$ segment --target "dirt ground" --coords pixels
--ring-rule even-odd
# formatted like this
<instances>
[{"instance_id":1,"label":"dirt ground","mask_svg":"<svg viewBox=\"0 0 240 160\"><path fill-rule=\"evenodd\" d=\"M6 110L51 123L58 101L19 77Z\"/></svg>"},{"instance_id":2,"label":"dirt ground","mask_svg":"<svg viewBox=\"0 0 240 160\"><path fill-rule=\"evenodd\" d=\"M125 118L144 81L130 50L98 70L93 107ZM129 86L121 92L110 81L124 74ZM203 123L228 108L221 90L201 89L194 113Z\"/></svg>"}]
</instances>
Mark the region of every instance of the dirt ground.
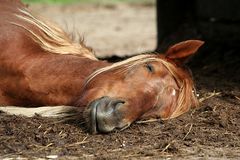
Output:
<instances>
[{"instance_id":1,"label":"dirt ground","mask_svg":"<svg viewBox=\"0 0 240 160\"><path fill-rule=\"evenodd\" d=\"M96 135L91 135L87 133L84 127L80 122L60 123L53 119L39 117L29 118L17 116L10 116L0 112L0 159L41 159L149 159L239 159L240 155L240 73L239 69L240 67L239 48L234 48L225 46L211 45L207 44L199 53L190 64L193 72L200 101L202 101L200 107L189 112L175 119L164 121L158 121L149 123L145 122L137 122L124 131L116 131L110 134ZM35 11L56 21L65 28L69 28L83 34L88 44L94 48L99 57L109 56L113 54L122 55L126 55L138 53L148 50L153 50L156 44L155 13L154 6L136 6L128 5L96 7L82 6L74 5L76 6L51 6L31 6Z\"/></svg>"}]
</instances>

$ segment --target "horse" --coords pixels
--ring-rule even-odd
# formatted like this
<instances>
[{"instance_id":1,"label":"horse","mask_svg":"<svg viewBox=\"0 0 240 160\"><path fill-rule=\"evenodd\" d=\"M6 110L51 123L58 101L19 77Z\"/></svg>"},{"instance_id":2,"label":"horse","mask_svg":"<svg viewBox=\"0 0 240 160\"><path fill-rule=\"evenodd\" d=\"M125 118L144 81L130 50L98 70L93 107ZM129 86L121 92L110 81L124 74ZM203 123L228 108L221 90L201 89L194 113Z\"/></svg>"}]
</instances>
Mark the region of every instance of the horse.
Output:
<instances>
[{"instance_id":1,"label":"horse","mask_svg":"<svg viewBox=\"0 0 240 160\"><path fill-rule=\"evenodd\" d=\"M177 117L188 111L190 108L199 106L198 100L196 96L193 79L189 70L184 65L186 59L197 52L204 42L200 40L188 40L181 42L169 47L166 52L159 54L145 54L137 55L122 61L114 63L102 60L98 60L94 54L94 51L81 40L78 42L74 41L72 37L55 24L30 12L26 5L17 0L1 0L0 11L0 98L1 110L10 114L19 114L28 116L32 116L36 113L49 116L56 116L61 115L65 118L72 114L74 118L82 118L90 133L107 133L115 130L121 130L127 128L136 120L150 118L159 118L166 120Z\"/></svg>"}]
</instances>

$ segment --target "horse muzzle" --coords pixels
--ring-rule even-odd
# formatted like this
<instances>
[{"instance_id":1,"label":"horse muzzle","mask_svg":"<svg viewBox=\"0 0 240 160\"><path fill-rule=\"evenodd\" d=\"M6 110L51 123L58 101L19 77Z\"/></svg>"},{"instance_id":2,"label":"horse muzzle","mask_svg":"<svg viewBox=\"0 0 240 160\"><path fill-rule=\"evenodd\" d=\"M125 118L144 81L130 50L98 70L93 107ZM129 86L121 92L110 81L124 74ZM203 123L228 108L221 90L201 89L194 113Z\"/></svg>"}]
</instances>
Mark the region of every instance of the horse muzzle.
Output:
<instances>
[{"instance_id":1,"label":"horse muzzle","mask_svg":"<svg viewBox=\"0 0 240 160\"><path fill-rule=\"evenodd\" d=\"M122 109L124 105L125 102L121 100L113 98L107 97L102 97L90 103L88 107L89 114L88 115L88 122L89 130L92 134L101 133L105 133L113 131L115 129L121 129L126 128L130 125L128 124L130 123L124 122L124 115Z\"/></svg>"}]
</instances>

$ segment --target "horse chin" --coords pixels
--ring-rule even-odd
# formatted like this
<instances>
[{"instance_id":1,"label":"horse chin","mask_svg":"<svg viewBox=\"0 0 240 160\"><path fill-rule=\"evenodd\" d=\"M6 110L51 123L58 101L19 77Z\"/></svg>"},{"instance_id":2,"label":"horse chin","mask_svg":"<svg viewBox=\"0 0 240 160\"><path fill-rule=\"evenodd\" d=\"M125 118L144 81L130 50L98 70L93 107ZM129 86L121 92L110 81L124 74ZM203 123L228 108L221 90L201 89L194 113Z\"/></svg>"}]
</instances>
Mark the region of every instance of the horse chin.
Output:
<instances>
[{"instance_id":1,"label":"horse chin","mask_svg":"<svg viewBox=\"0 0 240 160\"><path fill-rule=\"evenodd\" d=\"M92 134L103 133L107 133L112 131L115 129L124 129L128 127L129 126L128 122L127 124L123 122L123 115L121 111L119 109L123 106L124 102L124 101L113 98L107 97L102 97L91 102L87 108L86 115L85 115L88 120L87 122L88 124L88 129Z\"/></svg>"}]
</instances>

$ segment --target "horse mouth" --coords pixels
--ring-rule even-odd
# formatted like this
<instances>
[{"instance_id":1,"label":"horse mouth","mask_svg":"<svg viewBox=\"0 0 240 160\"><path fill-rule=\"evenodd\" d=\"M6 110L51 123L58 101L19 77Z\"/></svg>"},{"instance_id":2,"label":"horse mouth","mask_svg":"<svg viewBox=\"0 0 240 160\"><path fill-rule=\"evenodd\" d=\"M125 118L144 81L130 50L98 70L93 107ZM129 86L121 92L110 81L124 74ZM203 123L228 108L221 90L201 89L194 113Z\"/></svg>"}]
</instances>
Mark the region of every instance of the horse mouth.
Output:
<instances>
[{"instance_id":1,"label":"horse mouth","mask_svg":"<svg viewBox=\"0 0 240 160\"><path fill-rule=\"evenodd\" d=\"M95 100L94 101L90 103L89 108L90 113L88 114L89 116L89 120L88 124L90 133L94 134L101 133L107 133L112 131L117 128L122 130L123 128L125 129L130 124L125 124L123 121L123 115L119 109L120 108L122 107L125 102L121 100L115 99L108 97L102 97L102 98Z\"/></svg>"},{"instance_id":2,"label":"horse mouth","mask_svg":"<svg viewBox=\"0 0 240 160\"><path fill-rule=\"evenodd\" d=\"M90 119L89 124L90 122L89 126L89 129L90 133L95 134L99 133L98 132L97 125L98 127L97 122L97 109L98 103L96 102L97 103L93 103L93 105L91 105L90 113L90 117L89 121Z\"/></svg>"}]
</instances>

